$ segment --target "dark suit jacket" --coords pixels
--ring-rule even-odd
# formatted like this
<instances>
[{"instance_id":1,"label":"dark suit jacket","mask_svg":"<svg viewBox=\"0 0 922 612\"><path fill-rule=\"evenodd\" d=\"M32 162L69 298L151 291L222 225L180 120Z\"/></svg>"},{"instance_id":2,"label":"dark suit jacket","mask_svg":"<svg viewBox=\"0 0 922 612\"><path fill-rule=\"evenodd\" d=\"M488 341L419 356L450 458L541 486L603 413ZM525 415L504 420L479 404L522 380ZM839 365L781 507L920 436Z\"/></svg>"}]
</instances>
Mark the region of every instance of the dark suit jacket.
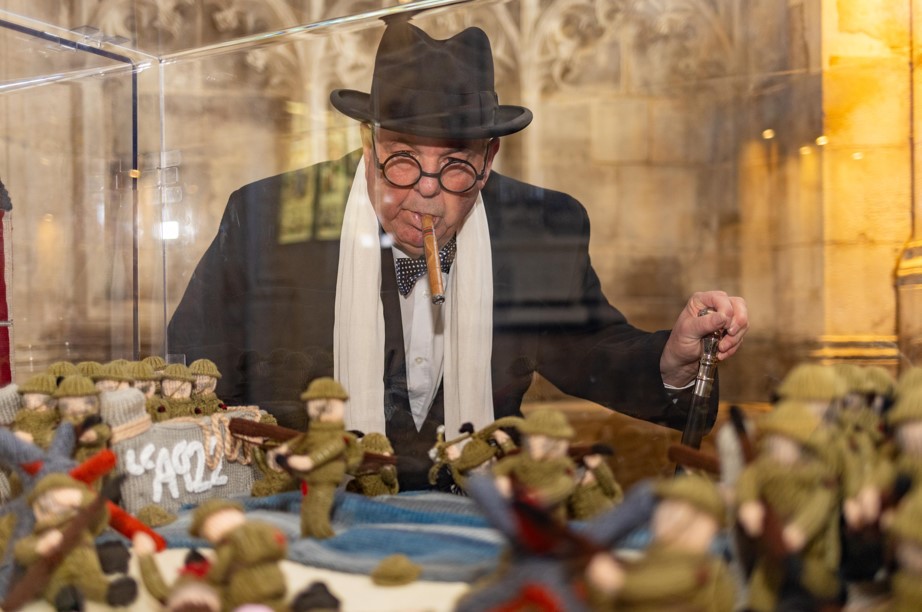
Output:
<instances>
[{"instance_id":1,"label":"dark suit jacket","mask_svg":"<svg viewBox=\"0 0 922 612\"><path fill-rule=\"evenodd\" d=\"M314 377L332 374L332 338L340 227L359 152L340 159L245 185L231 196L217 234L194 273L168 328L169 353L186 353L187 363L202 356L213 360L223 374L217 393L228 404L257 404L276 415L282 424L304 429L304 409L297 397ZM658 362L669 332L650 333L634 328L605 298L588 256L589 220L584 207L571 196L519 182L493 172L482 192L491 235L494 284L493 392L495 417L519 414L522 398L536 370L563 391L635 417L676 428L685 426L687 401L674 404L663 388ZM442 413L440 392L425 427L418 433L410 420L406 388L404 345L391 251L382 250L382 294L386 321L384 406L389 417L387 431L398 454L414 454L424 463L425 450L432 446ZM714 393L710 421L717 413Z\"/></svg>"}]
</instances>

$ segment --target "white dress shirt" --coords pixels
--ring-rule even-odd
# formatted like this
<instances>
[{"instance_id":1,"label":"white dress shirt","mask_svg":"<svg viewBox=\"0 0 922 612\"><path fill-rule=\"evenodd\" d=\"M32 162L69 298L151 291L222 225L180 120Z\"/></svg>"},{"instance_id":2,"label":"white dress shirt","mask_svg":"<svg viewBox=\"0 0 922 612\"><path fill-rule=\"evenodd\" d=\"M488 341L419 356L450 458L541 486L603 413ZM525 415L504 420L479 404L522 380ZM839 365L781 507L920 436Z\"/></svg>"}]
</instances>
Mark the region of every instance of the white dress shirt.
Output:
<instances>
[{"instance_id":1,"label":"white dress shirt","mask_svg":"<svg viewBox=\"0 0 922 612\"><path fill-rule=\"evenodd\" d=\"M418 430L422 427L433 401L442 379L444 367L444 328L442 314L452 296L449 287L450 270L448 274L443 273L446 302L440 305L432 305L427 275L419 278L411 291L405 296L400 296L401 313L406 361L407 385L411 412ZM409 257L396 247L392 247L394 258Z\"/></svg>"}]
</instances>

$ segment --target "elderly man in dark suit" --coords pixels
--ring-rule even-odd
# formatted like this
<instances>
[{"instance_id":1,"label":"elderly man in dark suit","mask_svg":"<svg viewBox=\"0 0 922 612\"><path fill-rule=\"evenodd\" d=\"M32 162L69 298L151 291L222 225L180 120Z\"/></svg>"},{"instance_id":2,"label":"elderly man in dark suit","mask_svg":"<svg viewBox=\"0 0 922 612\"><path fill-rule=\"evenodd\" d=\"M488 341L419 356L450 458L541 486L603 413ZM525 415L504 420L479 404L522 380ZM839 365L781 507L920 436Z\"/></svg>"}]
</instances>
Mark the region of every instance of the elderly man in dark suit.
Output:
<instances>
[{"instance_id":1,"label":"elderly man in dark suit","mask_svg":"<svg viewBox=\"0 0 922 612\"><path fill-rule=\"evenodd\" d=\"M694 294L671 331L649 333L631 326L604 296L588 256L589 222L583 206L568 195L525 184L491 171L502 137L525 128L533 118L529 109L497 103L490 43L482 31L472 27L446 40L436 40L406 21L388 25L379 45L370 93L339 89L330 94L333 107L362 123L362 150L337 160L249 184L232 194L216 238L200 262L169 327L170 352L214 360L223 375L218 394L229 403L256 403L275 414L281 423L298 428L298 391L316 376L333 375L351 394L346 426L355 430L386 432L400 458L401 488L424 486L430 448L442 423L451 432L468 420L480 428L495 418L516 414L536 370L563 391L649 421L681 429L687 416L682 396L694 380L703 336L725 328L719 358L735 353L749 324L744 300L715 291ZM425 277L424 222L429 218L439 246L446 303L435 306Z\"/></svg>"}]
</instances>

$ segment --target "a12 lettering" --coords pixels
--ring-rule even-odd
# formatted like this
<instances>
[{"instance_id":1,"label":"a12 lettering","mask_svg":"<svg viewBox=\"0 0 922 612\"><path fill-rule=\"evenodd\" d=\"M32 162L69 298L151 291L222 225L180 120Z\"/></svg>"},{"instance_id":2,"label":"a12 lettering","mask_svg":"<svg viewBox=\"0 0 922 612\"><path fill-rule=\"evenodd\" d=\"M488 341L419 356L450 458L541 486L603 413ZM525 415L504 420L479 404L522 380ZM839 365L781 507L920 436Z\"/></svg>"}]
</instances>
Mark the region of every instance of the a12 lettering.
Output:
<instances>
[{"instance_id":1,"label":"a12 lettering","mask_svg":"<svg viewBox=\"0 0 922 612\"><path fill-rule=\"evenodd\" d=\"M215 487L223 486L228 483L228 477L222 473L225 458L219 457L214 471L207 467L206 457L214 455L218 441L213 438L209 442L208 454L200 440L180 440L170 449L166 447L157 448L153 443L147 444L137 453L132 449L125 449L125 470L132 476L142 476L147 472L153 472L151 501L155 503L162 501L164 488L174 500L180 497L180 483L186 493L203 493Z\"/></svg>"}]
</instances>

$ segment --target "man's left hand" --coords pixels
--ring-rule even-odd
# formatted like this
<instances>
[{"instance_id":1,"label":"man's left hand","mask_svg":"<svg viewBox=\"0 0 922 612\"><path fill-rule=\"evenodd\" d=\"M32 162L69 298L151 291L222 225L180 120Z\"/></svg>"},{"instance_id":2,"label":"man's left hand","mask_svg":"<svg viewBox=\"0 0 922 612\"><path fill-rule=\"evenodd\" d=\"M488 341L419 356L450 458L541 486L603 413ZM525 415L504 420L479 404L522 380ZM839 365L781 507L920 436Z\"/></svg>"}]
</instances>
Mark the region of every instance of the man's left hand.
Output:
<instances>
[{"instance_id":1,"label":"man's left hand","mask_svg":"<svg viewBox=\"0 0 922 612\"><path fill-rule=\"evenodd\" d=\"M683 387L695 378L702 349L701 344L702 339L715 331L722 330L726 332L718 346L718 359L722 361L733 355L738 349L749 327L747 307L744 298L728 296L723 290L694 293L679 316L672 330L661 357L660 366L663 382L676 387ZM697 314L706 308L714 311L702 316Z\"/></svg>"}]
</instances>

